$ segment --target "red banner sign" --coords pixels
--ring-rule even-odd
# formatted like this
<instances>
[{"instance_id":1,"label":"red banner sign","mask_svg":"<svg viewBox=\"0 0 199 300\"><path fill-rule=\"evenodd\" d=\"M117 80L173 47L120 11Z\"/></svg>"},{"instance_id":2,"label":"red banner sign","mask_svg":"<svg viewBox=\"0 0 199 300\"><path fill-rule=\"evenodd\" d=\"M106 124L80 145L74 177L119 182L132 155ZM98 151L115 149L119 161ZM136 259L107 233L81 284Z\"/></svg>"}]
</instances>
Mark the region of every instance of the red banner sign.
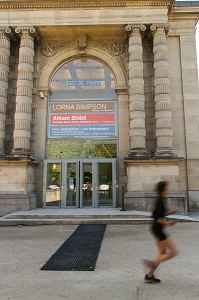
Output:
<instances>
[{"instance_id":1,"label":"red banner sign","mask_svg":"<svg viewBox=\"0 0 199 300\"><path fill-rule=\"evenodd\" d=\"M50 117L50 125L60 125L69 124L67 125L74 124L114 124L115 122L115 118L114 114L51 114Z\"/></svg>"}]
</instances>

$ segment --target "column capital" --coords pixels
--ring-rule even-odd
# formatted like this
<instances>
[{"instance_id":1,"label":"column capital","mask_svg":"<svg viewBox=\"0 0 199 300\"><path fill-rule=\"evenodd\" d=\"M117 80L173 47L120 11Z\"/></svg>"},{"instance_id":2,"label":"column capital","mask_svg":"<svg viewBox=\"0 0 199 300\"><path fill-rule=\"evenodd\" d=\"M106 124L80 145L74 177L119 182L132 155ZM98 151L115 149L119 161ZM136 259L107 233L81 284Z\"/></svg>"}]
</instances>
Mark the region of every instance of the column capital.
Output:
<instances>
[{"instance_id":1,"label":"column capital","mask_svg":"<svg viewBox=\"0 0 199 300\"><path fill-rule=\"evenodd\" d=\"M138 29L142 32L144 32L146 30L146 26L143 24L128 24L125 28L126 31L129 32L133 30L134 29Z\"/></svg>"},{"instance_id":2,"label":"column capital","mask_svg":"<svg viewBox=\"0 0 199 300\"><path fill-rule=\"evenodd\" d=\"M26 33L32 34L35 40L37 41L39 40L39 36L38 36L34 27L17 27L15 30L15 31L17 34Z\"/></svg>"},{"instance_id":3,"label":"column capital","mask_svg":"<svg viewBox=\"0 0 199 300\"><path fill-rule=\"evenodd\" d=\"M159 29L163 29L165 32L167 34L171 28L172 27L168 24L152 24L150 27L150 28L152 32L153 33L154 33Z\"/></svg>"},{"instance_id":4,"label":"column capital","mask_svg":"<svg viewBox=\"0 0 199 300\"><path fill-rule=\"evenodd\" d=\"M4 33L11 39L15 41L16 39L16 37L14 36L12 31L10 27L8 26L0 26L0 33Z\"/></svg>"},{"instance_id":5,"label":"column capital","mask_svg":"<svg viewBox=\"0 0 199 300\"><path fill-rule=\"evenodd\" d=\"M0 31L2 31L8 34L11 33L11 28L7 26L0 26Z\"/></svg>"}]
</instances>

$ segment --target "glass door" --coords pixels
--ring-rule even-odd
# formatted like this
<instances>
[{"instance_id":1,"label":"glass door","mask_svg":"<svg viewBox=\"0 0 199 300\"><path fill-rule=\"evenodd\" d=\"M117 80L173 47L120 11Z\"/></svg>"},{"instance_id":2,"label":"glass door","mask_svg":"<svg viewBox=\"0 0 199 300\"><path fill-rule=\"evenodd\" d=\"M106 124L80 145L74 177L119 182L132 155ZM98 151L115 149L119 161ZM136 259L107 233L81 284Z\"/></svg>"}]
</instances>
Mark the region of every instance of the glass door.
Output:
<instances>
[{"instance_id":1,"label":"glass door","mask_svg":"<svg viewBox=\"0 0 199 300\"><path fill-rule=\"evenodd\" d=\"M94 184L93 180L94 168L94 162L82 161L80 163L80 207L86 207L91 206L89 207L94 207L94 197L93 188Z\"/></svg>"},{"instance_id":2,"label":"glass door","mask_svg":"<svg viewBox=\"0 0 199 300\"><path fill-rule=\"evenodd\" d=\"M96 194L97 202L97 206L99 207L103 206L112 207L116 207L116 160L114 159L112 160L102 160L98 162L97 163L97 168L96 172L97 180L97 190L96 188L97 196Z\"/></svg>"},{"instance_id":3,"label":"glass door","mask_svg":"<svg viewBox=\"0 0 199 300\"><path fill-rule=\"evenodd\" d=\"M63 162L64 172L63 181L63 188L65 192L63 195L64 201L64 202L63 206L70 207L79 207L79 162L77 161L65 161L67 162Z\"/></svg>"},{"instance_id":4,"label":"glass door","mask_svg":"<svg viewBox=\"0 0 199 300\"><path fill-rule=\"evenodd\" d=\"M60 162L47 162L45 166L45 175L47 176L44 176L45 180L44 185L44 192L45 206L61 206L61 194L62 188L61 184L62 180L62 167Z\"/></svg>"},{"instance_id":5,"label":"glass door","mask_svg":"<svg viewBox=\"0 0 199 300\"><path fill-rule=\"evenodd\" d=\"M71 159L67 160L59 159L51 160L49 159L44 161L44 177L43 200L43 206L46 207L79 207L79 161Z\"/></svg>"},{"instance_id":6,"label":"glass door","mask_svg":"<svg viewBox=\"0 0 199 300\"><path fill-rule=\"evenodd\" d=\"M88 207L116 207L116 159L88 159L84 160L66 159L57 160L46 160L44 164L44 187L43 191L44 207L81 207L79 208Z\"/></svg>"},{"instance_id":7,"label":"glass door","mask_svg":"<svg viewBox=\"0 0 199 300\"><path fill-rule=\"evenodd\" d=\"M113 197L112 193L113 185L113 172L112 163L110 162L100 163L98 165L98 184L99 182L98 189L98 206L112 206L113 204Z\"/></svg>"},{"instance_id":8,"label":"glass door","mask_svg":"<svg viewBox=\"0 0 199 300\"><path fill-rule=\"evenodd\" d=\"M85 160L80 161L80 207L104 207L116 207L116 159L102 159L100 160L93 160L89 161Z\"/></svg>"}]
</instances>

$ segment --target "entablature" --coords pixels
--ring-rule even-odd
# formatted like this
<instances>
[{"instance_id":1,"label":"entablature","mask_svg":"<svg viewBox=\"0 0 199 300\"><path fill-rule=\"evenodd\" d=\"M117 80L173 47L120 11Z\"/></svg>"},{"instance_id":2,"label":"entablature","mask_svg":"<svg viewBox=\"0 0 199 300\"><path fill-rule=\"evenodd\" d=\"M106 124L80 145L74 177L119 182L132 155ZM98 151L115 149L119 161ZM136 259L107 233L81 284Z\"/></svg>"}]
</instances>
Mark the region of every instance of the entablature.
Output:
<instances>
[{"instance_id":1,"label":"entablature","mask_svg":"<svg viewBox=\"0 0 199 300\"><path fill-rule=\"evenodd\" d=\"M94 0L91 1L87 0L73 0L75 1L68 0L62 1L64 0L57 0L56 2L53 0L32 0L31 3L27 3L30 1L18 0L0 0L0 9L30 9L34 8L38 9L61 8L72 8L70 9L79 8L91 8L95 7L95 8L99 7L112 8L117 7L150 6L157 6L155 7L164 6L170 7L174 4L174 0L142 0L138 1L134 0L119 0L115 1L101 0L102 1Z\"/></svg>"},{"instance_id":2,"label":"entablature","mask_svg":"<svg viewBox=\"0 0 199 300\"><path fill-rule=\"evenodd\" d=\"M199 18L199 1L194 1L197 2L198 2L198 5L196 6L176 6L172 8L172 10L169 15L169 21L175 22L176 21L190 22L192 19L195 23L195 26L197 23Z\"/></svg>"}]
</instances>

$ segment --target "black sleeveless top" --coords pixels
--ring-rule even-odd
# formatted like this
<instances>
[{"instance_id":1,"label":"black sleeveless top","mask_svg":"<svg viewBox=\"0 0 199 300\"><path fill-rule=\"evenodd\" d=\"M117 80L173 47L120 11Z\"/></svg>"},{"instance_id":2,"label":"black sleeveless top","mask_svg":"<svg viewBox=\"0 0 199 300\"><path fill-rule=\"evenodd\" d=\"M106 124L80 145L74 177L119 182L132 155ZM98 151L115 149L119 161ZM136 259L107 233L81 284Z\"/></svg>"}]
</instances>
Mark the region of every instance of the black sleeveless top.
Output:
<instances>
[{"instance_id":1,"label":"black sleeveless top","mask_svg":"<svg viewBox=\"0 0 199 300\"><path fill-rule=\"evenodd\" d=\"M155 206L153 211L152 218L154 218L155 223L159 218L164 218L165 214L167 211L165 204L165 201L163 197L161 196L159 196L156 200Z\"/></svg>"},{"instance_id":2,"label":"black sleeveless top","mask_svg":"<svg viewBox=\"0 0 199 300\"><path fill-rule=\"evenodd\" d=\"M166 239L169 235L163 231L164 225L157 223L157 220L160 218L164 218L167 211L165 204L165 200L163 197L159 196L156 200L156 201L152 216L153 218L153 223L151 228L153 233L158 239L162 241Z\"/></svg>"}]
</instances>

